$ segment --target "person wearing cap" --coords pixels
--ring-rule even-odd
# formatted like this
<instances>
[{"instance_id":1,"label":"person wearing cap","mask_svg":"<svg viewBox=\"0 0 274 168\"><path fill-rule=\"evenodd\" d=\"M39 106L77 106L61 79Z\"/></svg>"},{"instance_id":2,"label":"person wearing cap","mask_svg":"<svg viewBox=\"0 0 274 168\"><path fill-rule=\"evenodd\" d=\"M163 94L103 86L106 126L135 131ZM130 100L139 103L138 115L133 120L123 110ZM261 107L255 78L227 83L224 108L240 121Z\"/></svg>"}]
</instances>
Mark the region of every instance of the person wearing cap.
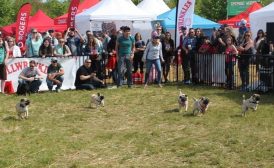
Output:
<instances>
[{"instance_id":1,"label":"person wearing cap","mask_svg":"<svg viewBox=\"0 0 274 168\"><path fill-rule=\"evenodd\" d=\"M126 26L123 28L123 32L122 36L117 39L116 45L115 49L117 54L117 60L118 64L117 68L118 72L117 87L119 87L122 85L122 81L123 77L122 72L123 65L126 64L127 76L127 84L130 89L132 86L132 64L131 64L133 60L135 49L135 43L134 36L133 38L130 34L130 28Z\"/></svg>"},{"instance_id":2,"label":"person wearing cap","mask_svg":"<svg viewBox=\"0 0 274 168\"><path fill-rule=\"evenodd\" d=\"M41 79L43 79L42 74L36 66L36 64L35 60L31 60L29 63L29 67L24 68L20 74L19 75L19 79L18 83L19 85L23 84L23 83L28 85L29 87L29 91L32 93L37 93L39 90L39 88L42 83Z\"/></svg>"},{"instance_id":3,"label":"person wearing cap","mask_svg":"<svg viewBox=\"0 0 274 168\"><path fill-rule=\"evenodd\" d=\"M249 31L248 30L247 25L246 27L247 21L245 19L241 19L239 29L239 33L237 39L237 44L241 44L244 39L244 36L245 32Z\"/></svg>"},{"instance_id":4,"label":"person wearing cap","mask_svg":"<svg viewBox=\"0 0 274 168\"><path fill-rule=\"evenodd\" d=\"M1 36L0 39L0 73L1 89L2 93L4 93L5 82L7 79L6 65L8 57L8 47L5 42L3 38Z\"/></svg>"},{"instance_id":5,"label":"person wearing cap","mask_svg":"<svg viewBox=\"0 0 274 168\"><path fill-rule=\"evenodd\" d=\"M195 83L197 82L195 63L195 59L196 47L197 40L195 36L195 31L192 27L191 29L190 27L188 36L184 39L183 46L182 45L185 54L183 58L184 62L183 60L184 79L184 83L186 84L190 84L191 82L191 78L190 74L192 74L192 82Z\"/></svg>"},{"instance_id":6,"label":"person wearing cap","mask_svg":"<svg viewBox=\"0 0 274 168\"><path fill-rule=\"evenodd\" d=\"M157 74L157 82L160 88L161 86L162 88L161 81L161 77L162 73L161 62L164 62L162 50L162 44L160 41L160 36L156 35L154 35L152 41L148 43L148 44L144 52L143 59L142 59L146 64L145 83L144 88L147 88L149 75L149 74L153 64L154 65L158 73Z\"/></svg>"},{"instance_id":7,"label":"person wearing cap","mask_svg":"<svg viewBox=\"0 0 274 168\"><path fill-rule=\"evenodd\" d=\"M52 91L54 85L57 85L55 90L57 91L55 92L60 92L61 87L64 79L63 74L64 76L64 69L60 63L59 64L57 58L53 58L51 59L51 63L48 67L47 72L47 76L46 81L49 91Z\"/></svg>"},{"instance_id":8,"label":"person wearing cap","mask_svg":"<svg viewBox=\"0 0 274 168\"><path fill-rule=\"evenodd\" d=\"M94 67L91 66L92 61L89 58L84 61L84 65L83 65L80 67L78 69L76 73L75 86L77 90L94 90L92 89L103 87L105 83L97 77L96 78L96 73Z\"/></svg>"}]
</instances>

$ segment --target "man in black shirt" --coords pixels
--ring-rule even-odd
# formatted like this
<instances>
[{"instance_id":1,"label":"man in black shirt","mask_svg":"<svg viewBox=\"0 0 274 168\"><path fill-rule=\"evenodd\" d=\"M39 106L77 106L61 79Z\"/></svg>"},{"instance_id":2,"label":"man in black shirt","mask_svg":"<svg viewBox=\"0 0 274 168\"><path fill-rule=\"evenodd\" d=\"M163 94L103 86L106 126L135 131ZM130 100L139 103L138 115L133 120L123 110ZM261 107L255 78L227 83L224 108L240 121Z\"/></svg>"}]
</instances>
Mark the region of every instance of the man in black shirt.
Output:
<instances>
[{"instance_id":1,"label":"man in black shirt","mask_svg":"<svg viewBox=\"0 0 274 168\"><path fill-rule=\"evenodd\" d=\"M86 59L83 65L77 70L75 84L76 89L83 90L81 89L91 90L96 88L101 87L104 85L104 81L103 81L96 77L96 73L91 65L91 61L90 59Z\"/></svg>"}]
</instances>

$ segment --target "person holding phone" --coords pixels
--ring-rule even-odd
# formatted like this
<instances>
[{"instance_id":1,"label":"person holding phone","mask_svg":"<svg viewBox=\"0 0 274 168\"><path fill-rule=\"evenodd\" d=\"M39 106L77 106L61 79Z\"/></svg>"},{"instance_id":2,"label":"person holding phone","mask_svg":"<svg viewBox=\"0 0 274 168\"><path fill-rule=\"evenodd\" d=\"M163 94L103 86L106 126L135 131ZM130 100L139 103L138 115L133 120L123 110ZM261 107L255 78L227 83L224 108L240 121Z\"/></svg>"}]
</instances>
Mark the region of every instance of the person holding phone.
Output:
<instances>
[{"instance_id":1,"label":"person holding phone","mask_svg":"<svg viewBox=\"0 0 274 168\"><path fill-rule=\"evenodd\" d=\"M66 43L68 46L71 52L71 55L74 56L78 56L82 55L81 46L84 42L84 39L78 31L77 29L73 28L68 28L66 33L65 36ZM78 36L78 37L76 36L77 34Z\"/></svg>"}]
</instances>

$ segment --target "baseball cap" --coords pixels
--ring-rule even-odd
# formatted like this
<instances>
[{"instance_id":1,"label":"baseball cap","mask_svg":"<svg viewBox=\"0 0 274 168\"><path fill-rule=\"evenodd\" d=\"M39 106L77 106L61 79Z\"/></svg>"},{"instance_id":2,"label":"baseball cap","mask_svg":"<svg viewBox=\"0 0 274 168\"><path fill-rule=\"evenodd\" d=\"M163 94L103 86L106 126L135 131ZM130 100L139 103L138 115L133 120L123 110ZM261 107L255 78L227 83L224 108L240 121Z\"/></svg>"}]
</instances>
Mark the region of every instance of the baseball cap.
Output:
<instances>
[{"instance_id":1,"label":"baseball cap","mask_svg":"<svg viewBox=\"0 0 274 168\"><path fill-rule=\"evenodd\" d=\"M52 57L51 62L55 63L58 62L57 58L53 58Z\"/></svg>"}]
</instances>

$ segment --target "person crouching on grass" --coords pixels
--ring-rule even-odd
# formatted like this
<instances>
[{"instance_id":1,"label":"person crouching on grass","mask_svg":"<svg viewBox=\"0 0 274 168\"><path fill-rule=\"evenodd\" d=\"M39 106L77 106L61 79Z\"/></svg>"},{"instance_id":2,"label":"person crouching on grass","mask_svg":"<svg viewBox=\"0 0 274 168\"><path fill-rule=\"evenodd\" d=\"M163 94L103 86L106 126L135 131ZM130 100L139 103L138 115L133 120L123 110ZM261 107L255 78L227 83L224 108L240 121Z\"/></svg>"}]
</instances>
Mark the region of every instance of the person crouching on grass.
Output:
<instances>
[{"instance_id":1,"label":"person crouching on grass","mask_svg":"<svg viewBox=\"0 0 274 168\"><path fill-rule=\"evenodd\" d=\"M154 64L158 73L157 76L157 82L160 88L161 86L162 88L161 81L161 76L162 72L161 67L161 61L164 62L162 51L162 45L160 41L160 36L156 35L154 35L152 41L148 43L143 56L143 59L146 64L145 82L145 84L144 88L146 88L147 87L149 74L152 66Z\"/></svg>"},{"instance_id":2,"label":"person crouching on grass","mask_svg":"<svg viewBox=\"0 0 274 168\"><path fill-rule=\"evenodd\" d=\"M61 64L60 64L56 58L52 58L51 61L51 63L47 70L47 78L46 80L49 91L52 91L53 87L53 85L57 85L56 90L56 92L60 92L60 89L62 85L64 79L63 74L64 76L64 70Z\"/></svg>"},{"instance_id":3,"label":"person crouching on grass","mask_svg":"<svg viewBox=\"0 0 274 168\"><path fill-rule=\"evenodd\" d=\"M94 67L91 67L92 62L91 59L87 59L84 61L84 65L83 65L77 69L76 75L75 86L77 90L92 90L97 88L104 87L105 83L97 77L96 76L96 71L94 71Z\"/></svg>"},{"instance_id":4,"label":"person crouching on grass","mask_svg":"<svg viewBox=\"0 0 274 168\"><path fill-rule=\"evenodd\" d=\"M19 80L18 83L19 85L26 84L27 84L30 92L33 93L38 93L39 89L39 88L42 83L41 79L43 79L42 74L36 66L36 64L35 60L31 60L29 63L29 67L27 67L24 69L22 71L19 76Z\"/></svg>"}]
</instances>

